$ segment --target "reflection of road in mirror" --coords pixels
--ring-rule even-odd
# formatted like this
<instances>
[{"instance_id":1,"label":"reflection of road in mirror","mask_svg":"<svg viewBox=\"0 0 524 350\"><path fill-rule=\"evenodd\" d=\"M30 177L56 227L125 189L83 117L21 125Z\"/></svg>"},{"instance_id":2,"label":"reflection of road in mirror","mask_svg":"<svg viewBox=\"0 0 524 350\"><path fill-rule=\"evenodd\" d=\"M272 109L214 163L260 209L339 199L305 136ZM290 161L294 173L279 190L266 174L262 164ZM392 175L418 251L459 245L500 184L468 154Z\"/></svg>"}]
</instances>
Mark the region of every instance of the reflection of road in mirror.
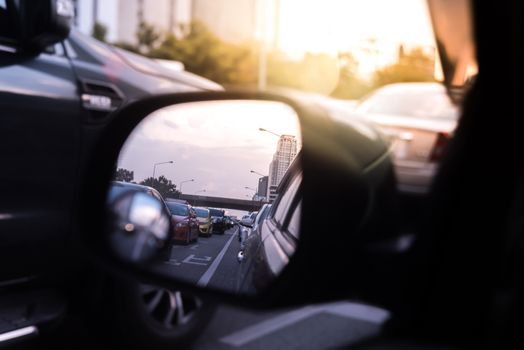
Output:
<instances>
[{"instance_id":1,"label":"reflection of road in mirror","mask_svg":"<svg viewBox=\"0 0 524 350\"><path fill-rule=\"evenodd\" d=\"M238 236L239 227L235 225L234 227L229 229L222 235L212 235L211 237L199 238L198 242L187 245L173 245L169 259L159 264L156 268L167 276L172 276L185 281L196 284L202 287L207 287L234 292L237 290L240 267L237 257L240 247Z\"/></svg>"},{"instance_id":2,"label":"reflection of road in mirror","mask_svg":"<svg viewBox=\"0 0 524 350\"><path fill-rule=\"evenodd\" d=\"M155 261L154 268L172 279L192 283L202 287L237 293L253 293L265 289L280 273L294 252L299 237L300 199L301 168L297 161L301 146L300 126L297 114L290 106L280 102L268 101L235 100L185 103L160 109L145 118L130 135L120 153L114 180L123 183L133 183L163 202L171 220L171 232L166 259ZM269 214L269 203L275 206L274 213Z\"/></svg>"}]
</instances>

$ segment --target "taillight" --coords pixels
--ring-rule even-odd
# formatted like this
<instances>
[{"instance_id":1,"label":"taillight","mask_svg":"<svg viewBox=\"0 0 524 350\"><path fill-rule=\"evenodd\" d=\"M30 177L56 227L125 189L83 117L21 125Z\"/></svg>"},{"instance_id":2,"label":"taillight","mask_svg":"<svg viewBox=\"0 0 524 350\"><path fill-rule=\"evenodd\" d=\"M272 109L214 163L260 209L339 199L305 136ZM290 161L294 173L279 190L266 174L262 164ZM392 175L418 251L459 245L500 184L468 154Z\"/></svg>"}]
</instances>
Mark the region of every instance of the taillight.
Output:
<instances>
[{"instance_id":1,"label":"taillight","mask_svg":"<svg viewBox=\"0 0 524 350\"><path fill-rule=\"evenodd\" d=\"M437 138L430 156L430 161L433 162L439 162L442 158L445 152L445 150L451 138L451 134L444 132L440 132L437 134Z\"/></svg>"}]
</instances>

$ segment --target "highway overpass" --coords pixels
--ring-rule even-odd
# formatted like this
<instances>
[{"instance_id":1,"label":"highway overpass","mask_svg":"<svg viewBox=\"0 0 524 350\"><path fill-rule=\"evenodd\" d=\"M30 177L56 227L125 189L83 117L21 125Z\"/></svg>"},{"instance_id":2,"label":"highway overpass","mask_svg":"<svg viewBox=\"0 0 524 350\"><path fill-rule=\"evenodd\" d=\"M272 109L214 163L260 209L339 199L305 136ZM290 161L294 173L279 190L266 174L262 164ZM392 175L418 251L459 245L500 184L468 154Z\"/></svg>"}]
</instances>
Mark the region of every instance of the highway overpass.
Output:
<instances>
[{"instance_id":1,"label":"highway overpass","mask_svg":"<svg viewBox=\"0 0 524 350\"><path fill-rule=\"evenodd\" d=\"M249 211L256 211L260 209L266 202L262 201L258 201L238 199L231 198L217 197L194 195L182 194L180 198L188 201L191 205L196 206L230 209Z\"/></svg>"}]
</instances>

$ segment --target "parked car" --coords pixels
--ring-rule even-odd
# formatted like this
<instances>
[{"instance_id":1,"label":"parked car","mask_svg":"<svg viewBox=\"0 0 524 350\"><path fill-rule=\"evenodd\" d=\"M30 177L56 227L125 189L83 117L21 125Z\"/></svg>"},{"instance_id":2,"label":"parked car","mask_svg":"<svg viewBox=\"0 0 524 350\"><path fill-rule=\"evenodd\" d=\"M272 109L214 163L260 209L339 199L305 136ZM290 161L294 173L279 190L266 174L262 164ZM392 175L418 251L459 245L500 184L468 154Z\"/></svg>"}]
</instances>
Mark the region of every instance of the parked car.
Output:
<instances>
[{"instance_id":1,"label":"parked car","mask_svg":"<svg viewBox=\"0 0 524 350\"><path fill-rule=\"evenodd\" d=\"M198 240L199 232L199 222L197 219L197 215L190 205L172 201L168 201L167 206L170 210L174 233L173 238L175 242L179 242L187 244Z\"/></svg>"},{"instance_id":2,"label":"parked car","mask_svg":"<svg viewBox=\"0 0 524 350\"><path fill-rule=\"evenodd\" d=\"M213 225L213 233L222 234L224 234L227 228L226 226L226 222L224 214L225 214L225 211L221 209L209 208L211 214Z\"/></svg>"},{"instance_id":3,"label":"parked car","mask_svg":"<svg viewBox=\"0 0 524 350\"><path fill-rule=\"evenodd\" d=\"M377 90L361 101L355 109L355 115L365 118L377 126L391 142L391 150L395 166L399 189L405 192L416 193L426 193L428 190L444 151L457 125L458 109L452 102L447 94L444 85L437 83L399 83L388 85Z\"/></svg>"},{"instance_id":4,"label":"parked car","mask_svg":"<svg viewBox=\"0 0 524 350\"><path fill-rule=\"evenodd\" d=\"M199 235L208 237L212 235L213 227L213 225L210 211L208 208L200 207L194 207L194 209L196 213L199 224Z\"/></svg>"}]
</instances>

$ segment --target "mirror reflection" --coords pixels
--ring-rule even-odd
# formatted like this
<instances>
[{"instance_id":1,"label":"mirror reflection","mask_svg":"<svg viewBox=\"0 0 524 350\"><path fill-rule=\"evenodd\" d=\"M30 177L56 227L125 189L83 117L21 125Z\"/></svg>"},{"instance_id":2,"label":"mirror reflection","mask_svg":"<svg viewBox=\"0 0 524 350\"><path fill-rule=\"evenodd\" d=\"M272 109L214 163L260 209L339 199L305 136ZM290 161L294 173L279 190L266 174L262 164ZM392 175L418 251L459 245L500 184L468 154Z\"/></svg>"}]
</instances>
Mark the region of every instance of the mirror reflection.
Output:
<instances>
[{"instance_id":1,"label":"mirror reflection","mask_svg":"<svg viewBox=\"0 0 524 350\"><path fill-rule=\"evenodd\" d=\"M164 205L170 218L169 238L165 254L145 267L168 276L200 286L236 293L255 293L267 287L286 265L294 252L299 238L301 168L297 157L301 148L300 128L296 111L281 102L237 100L233 101L211 101L180 104L161 109L145 118L130 135L120 153L112 186L122 186L154 196ZM133 212L134 221L146 220L150 213ZM115 205L110 200L109 205L114 211Z\"/></svg>"}]
</instances>

